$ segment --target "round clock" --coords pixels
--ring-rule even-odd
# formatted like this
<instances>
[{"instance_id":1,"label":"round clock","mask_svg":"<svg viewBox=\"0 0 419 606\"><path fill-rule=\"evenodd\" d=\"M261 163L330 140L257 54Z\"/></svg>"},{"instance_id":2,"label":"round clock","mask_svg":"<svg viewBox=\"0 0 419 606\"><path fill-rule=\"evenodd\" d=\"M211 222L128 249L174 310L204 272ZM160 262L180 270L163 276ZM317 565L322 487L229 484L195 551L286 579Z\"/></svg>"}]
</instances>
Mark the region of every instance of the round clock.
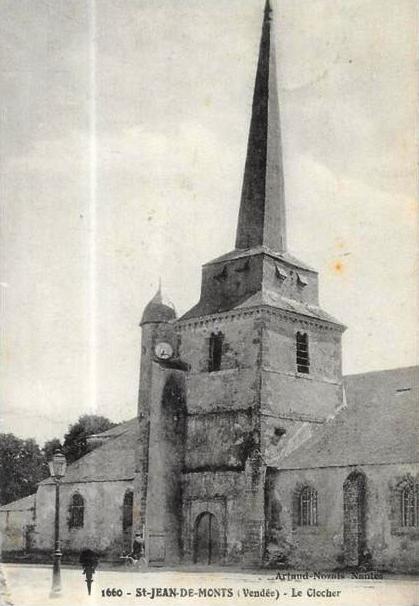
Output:
<instances>
[{"instance_id":1,"label":"round clock","mask_svg":"<svg viewBox=\"0 0 419 606\"><path fill-rule=\"evenodd\" d=\"M155 354L157 358L165 360L171 358L173 354L173 349L171 345L169 343L165 342L161 342L156 344L155 349Z\"/></svg>"}]
</instances>

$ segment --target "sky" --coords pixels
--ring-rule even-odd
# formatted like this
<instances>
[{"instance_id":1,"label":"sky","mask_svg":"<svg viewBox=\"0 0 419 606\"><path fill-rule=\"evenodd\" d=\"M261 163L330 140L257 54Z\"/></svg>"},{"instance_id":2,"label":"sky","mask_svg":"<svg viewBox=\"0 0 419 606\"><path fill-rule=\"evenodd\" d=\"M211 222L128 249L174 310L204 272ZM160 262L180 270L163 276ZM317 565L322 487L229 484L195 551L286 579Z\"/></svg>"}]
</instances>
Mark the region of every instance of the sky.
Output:
<instances>
[{"instance_id":1,"label":"sky","mask_svg":"<svg viewBox=\"0 0 419 606\"><path fill-rule=\"evenodd\" d=\"M181 315L199 298L201 264L233 249L264 1L253 0L0 0L0 36L1 372L0 431L44 441L61 435L81 414L96 413L120 422L136 415L141 331L138 325L144 306L154 294L161 276L164 293ZM290 252L319 271L321 305L348 327L343 340L344 374L417 364L417 236L415 118L415 1L404 0L272 0L276 16L276 39L289 245Z\"/></svg>"}]
</instances>

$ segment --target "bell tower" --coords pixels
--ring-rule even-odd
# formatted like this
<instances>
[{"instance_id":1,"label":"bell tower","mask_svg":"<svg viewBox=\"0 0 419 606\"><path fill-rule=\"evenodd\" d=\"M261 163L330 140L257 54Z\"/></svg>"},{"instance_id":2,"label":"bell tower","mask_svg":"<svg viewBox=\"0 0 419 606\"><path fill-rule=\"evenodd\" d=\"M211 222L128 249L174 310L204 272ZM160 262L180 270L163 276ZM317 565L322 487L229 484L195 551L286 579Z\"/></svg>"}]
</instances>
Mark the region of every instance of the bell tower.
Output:
<instances>
[{"instance_id":1,"label":"bell tower","mask_svg":"<svg viewBox=\"0 0 419 606\"><path fill-rule=\"evenodd\" d=\"M291 254L287 247L285 195L275 49L275 20L268 0L264 12L235 245L235 249L203 265L200 300L178 320L172 311L162 307L159 295L147 307L143 317L143 349L139 405L140 437L138 487L140 519L145 523L149 545L159 552L148 558L160 564L178 560L201 563L260 565L264 555L266 469L280 468L282 456L289 454L342 404L341 337L344 327L319 306L318 273ZM155 343L162 338L173 345L175 358L165 362L156 360Z\"/></svg>"},{"instance_id":2,"label":"bell tower","mask_svg":"<svg viewBox=\"0 0 419 606\"><path fill-rule=\"evenodd\" d=\"M265 471L268 466L278 467L283 453L288 453L317 426L325 421L342 404L341 337L344 327L319 306L318 273L291 254L287 247L285 195L275 49L275 23L271 4L267 0L264 12L235 245L233 250L203 265L200 300L176 322L180 342L179 355L189 366L186 397L188 414L184 474L184 530L183 541L186 559L206 558L196 551L201 521L208 513L217 529L214 551L224 563L236 560L252 565L262 562L264 546L264 493Z\"/></svg>"}]
</instances>

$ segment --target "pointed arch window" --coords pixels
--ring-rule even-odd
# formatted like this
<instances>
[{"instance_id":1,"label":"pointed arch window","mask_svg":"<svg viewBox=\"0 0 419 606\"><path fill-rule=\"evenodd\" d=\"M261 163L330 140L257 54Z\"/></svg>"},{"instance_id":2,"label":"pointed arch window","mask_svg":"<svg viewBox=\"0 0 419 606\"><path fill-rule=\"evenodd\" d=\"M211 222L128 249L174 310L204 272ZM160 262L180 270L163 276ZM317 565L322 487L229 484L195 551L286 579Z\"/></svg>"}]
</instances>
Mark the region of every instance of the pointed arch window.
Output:
<instances>
[{"instance_id":1,"label":"pointed arch window","mask_svg":"<svg viewBox=\"0 0 419 606\"><path fill-rule=\"evenodd\" d=\"M418 484L414 484L413 482L407 482L400 491L400 507L401 527L419 527L419 501L418 496L419 488Z\"/></svg>"},{"instance_id":2,"label":"pointed arch window","mask_svg":"<svg viewBox=\"0 0 419 606\"><path fill-rule=\"evenodd\" d=\"M223 344L224 335L221 333L212 333L210 337L209 344L209 372L217 371L221 369L221 365Z\"/></svg>"},{"instance_id":3,"label":"pointed arch window","mask_svg":"<svg viewBox=\"0 0 419 606\"><path fill-rule=\"evenodd\" d=\"M124 531L130 529L133 523L133 491L129 490L124 494L122 513L122 526Z\"/></svg>"},{"instance_id":4,"label":"pointed arch window","mask_svg":"<svg viewBox=\"0 0 419 606\"><path fill-rule=\"evenodd\" d=\"M79 493L75 493L72 497L70 504L69 513L69 519L68 524L69 528L82 528L84 524L84 510L85 506L83 497Z\"/></svg>"},{"instance_id":5,"label":"pointed arch window","mask_svg":"<svg viewBox=\"0 0 419 606\"><path fill-rule=\"evenodd\" d=\"M309 341L307 333L296 332L296 363L298 372L308 374L310 365L309 354Z\"/></svg>"},{"instance_id":6,"label":"pointed arch window","mask_svg":"<svg viewBox=\"0 0 419 606\"><path fill-rule=\"evenodd\" d=\"M300 492L298 500L298 526L317 526L317 491L313 488L309 486L304 486Z\"/></svg>"}]
</instances>

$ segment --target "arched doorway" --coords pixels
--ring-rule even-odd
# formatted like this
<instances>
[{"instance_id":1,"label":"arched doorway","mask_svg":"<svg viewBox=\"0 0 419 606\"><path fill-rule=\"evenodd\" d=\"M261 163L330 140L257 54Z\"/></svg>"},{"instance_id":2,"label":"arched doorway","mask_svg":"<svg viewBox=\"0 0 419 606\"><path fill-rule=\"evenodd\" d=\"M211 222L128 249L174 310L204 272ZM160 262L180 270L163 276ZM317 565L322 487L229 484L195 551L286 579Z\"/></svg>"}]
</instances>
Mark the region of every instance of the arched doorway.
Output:
<instances>
[{"instance_id":1,"label":"arched doorway","mask_svg":"<svg viewBox=\"0 0 419 606\"><path fill-rule=\"evenodd\" d=\"M364 474L357 472L353 472L347 478L344 483L343 490L344 516L344 557L346 566L358 566L363 560L365 556L366 544L366 482Z\"/></svg>"},{"instance_id":2,"label":"arched doorway","mask_svg":"<svg viewBox=\"0 0 419 606\"><path fill-rule=\"evenodd\" d=\"M194 563L205 565L213 564L219 561L220 555L220 543L219 528L217 520L215 516L208 512L203 512L197 519L195 523L194 536Z\"/></svg>"}]
</instances>

